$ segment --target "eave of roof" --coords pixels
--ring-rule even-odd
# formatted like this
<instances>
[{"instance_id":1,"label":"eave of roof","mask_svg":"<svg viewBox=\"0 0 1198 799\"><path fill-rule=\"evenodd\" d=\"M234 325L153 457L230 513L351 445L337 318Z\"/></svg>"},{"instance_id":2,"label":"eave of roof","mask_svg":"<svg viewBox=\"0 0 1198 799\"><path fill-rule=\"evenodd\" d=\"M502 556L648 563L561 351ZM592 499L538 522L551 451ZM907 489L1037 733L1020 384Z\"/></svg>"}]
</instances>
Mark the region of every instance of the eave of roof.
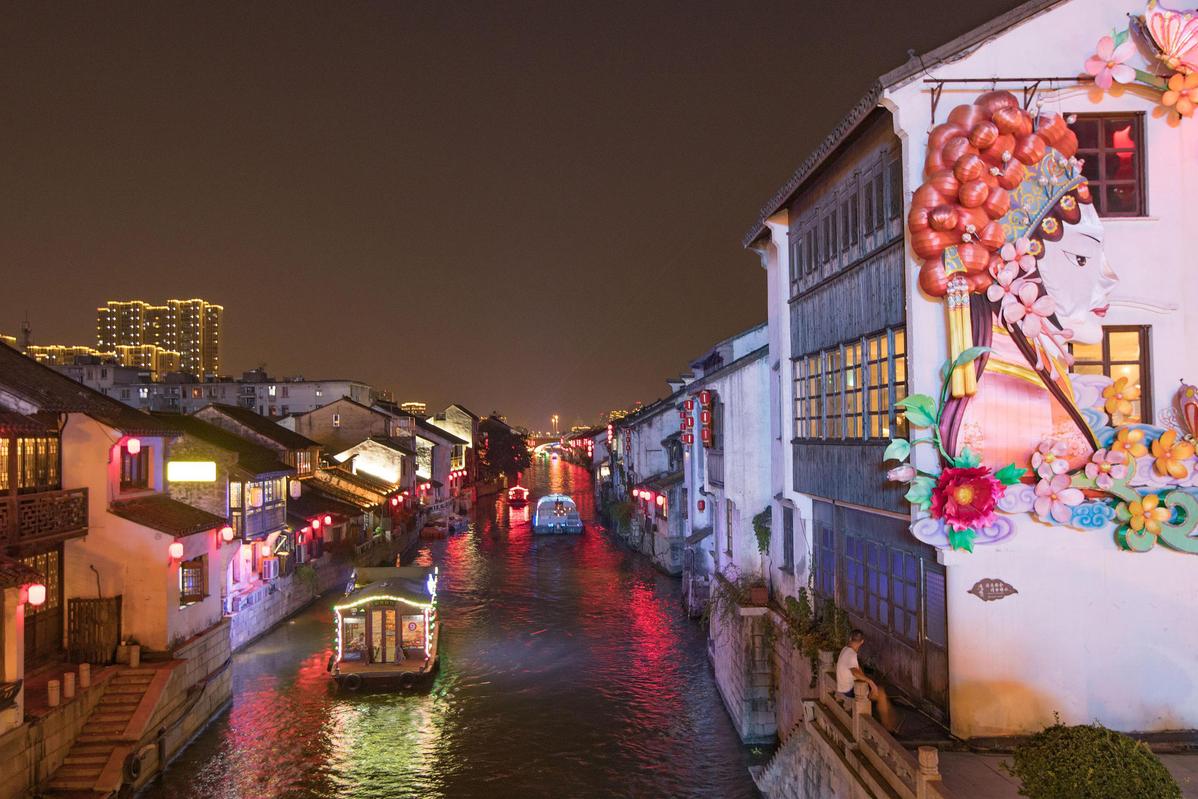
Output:
<instances>
[{"instance_id":1,"label":"eave of roof","mask_svg":"<svg viewBox=\"0 0 1198 799\"><path fill-rule=\"evenodd\" d=\"M288 449L296 449L319 448L320 444L300 434L283 427L266 417L262 416L247 408L218 403L213 403L205 407L211 408L237 423L263 436Z\"/></svg>"},{"instance_id":2,"label":"eave of roof","mask_svg":"<svg viewBox=\"0 0 1198 799\"><path fill-rule=\"evenodd\" d=\"M755 222L742 239L742 246L749 249L764 234L766 221L792 199L799 189L847 142L851 135L878 106L885 90L898 86L940 64L953 61L965 56L979 45L1034 16L1066 1L1062 0L1031 0L922 55L916 55L901 66L884 74L878 79L782 186L761 209Z\"/></svg>"},{"instance_id":3,"label":"eave of roof","mask_svg":"<svg viewBox=\"0 0 1198 799\"><path fill-rule=\"evenodd\" d=\"M109 508L110 513L149 528L177 536L197 533L221 527L227 523L224 518L186 504L164 495L154 495L145 497L113 503Z\"/></svg>"}]
</instances>

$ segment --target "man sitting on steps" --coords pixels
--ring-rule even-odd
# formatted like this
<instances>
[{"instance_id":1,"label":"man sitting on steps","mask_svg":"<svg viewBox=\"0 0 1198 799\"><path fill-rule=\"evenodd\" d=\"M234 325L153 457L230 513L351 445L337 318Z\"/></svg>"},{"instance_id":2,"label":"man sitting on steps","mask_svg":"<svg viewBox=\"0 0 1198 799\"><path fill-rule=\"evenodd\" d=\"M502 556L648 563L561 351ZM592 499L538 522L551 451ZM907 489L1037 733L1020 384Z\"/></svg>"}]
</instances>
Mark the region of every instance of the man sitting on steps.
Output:
<instances>
[{"instance_id":1,"label":"man sitting on steps","mask_svg":"<svg viewBox=\"0 0 1198 799\"><path fill-rule=\"evenodd\" d=\"M885 691L864 673L859 664L858 653L865 641L864 633L859 629L853 629L849 635L848 644L840 651L836 664L836 673L837 691L849 698L855 698L854 684L856 679L867 683L870 698L876 704L879 720L886 729L893 732L898 728L891 705Z\"/></svg>"}]
</instances>

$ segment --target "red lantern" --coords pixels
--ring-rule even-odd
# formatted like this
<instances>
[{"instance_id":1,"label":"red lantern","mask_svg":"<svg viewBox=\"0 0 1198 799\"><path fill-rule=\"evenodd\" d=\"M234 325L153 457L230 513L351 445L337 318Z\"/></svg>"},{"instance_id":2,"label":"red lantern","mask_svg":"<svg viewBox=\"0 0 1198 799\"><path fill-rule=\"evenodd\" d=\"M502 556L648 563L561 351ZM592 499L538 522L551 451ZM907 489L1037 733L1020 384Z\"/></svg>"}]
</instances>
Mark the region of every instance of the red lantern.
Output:
<instances>
[{"instance_id":1,"label":"red lantern","mask_svg":"<svg viewBox=\"0 0 1198 799\"><path fill-rule=\"evenodd\" d=\"M390 500L392 506L397 506L399 501L399 497L395 496L392 496Z\"/></svg>"},{"instance_id":2,"label":"red lantern","mask_svg":"<svg viewBox=\"0 0 1198 799\"><path fill-rule=\"evenodd\" d=\"M693 416L688 416L685 421L685 425L687 429L693 429L695 424L695 420Z\"/></svg>"},{"instance_id":3,"label":"red lantern","mask_svg":"<svg viewBox=\"0 0 1198 799\"><path fill-rule=\"evenodd\" d=\"M708 390L703 390L699 392L699 401L702 406L710 406L711 402L711 392Z\"/></svg>"},{"instance_id":4,"label":"red lantern","mask_svg":"<svg viewBox=\"0 0 1198 799\"><path fill-rule=\"evenodd\" d=\"M701 429L701 440L704 446L710 447L712 444L712 430L708 426Z\"/></svg>"},{"instance_id":5,"label":"red lantern","mask_svg":"<svg viewBox=\"0 0 1198 799\"><path fill-rule=\"evenodd\" d=\"M271 554L269 542L264 541L261 543L260 552L263 557L267 557Z\"/></svg>"},{"instance_id":6,"label":"red lantern","mask_svg":"<svg viewBox=\"0 0 1198 799\"><path fill-rule=\"evenodd\" d=\"M177 560L183 559L184 551L184 546L182 542L176 541L169 544L169 554L172 559Z\"/></svg>"},{"instance_id":7,"label":"red lantern","mask_svg":"<svg viewBox=\"0 0 1198 799\"><path fill-rule=\"evenodd\" d=\"M322 523L320 518L312 519L311 525L315 530L319 530Z\"/></svg>"},{"instance_id":8,"label":"red lantern","mask_svg":"<svg viewBox=\"0 0 1198 799\"><path fill-rule=\"evenodd\" d=\"M233 527L226 525L220 529L220 537L225 543L229 543L234 539L235 533Z\"/></svg>"},{"instance_id":9,"label":"red lantern","mask_svg":"<svg viewBox=\"0 0 1198 799\"><path fill-rule=\"evenodd\" d=\"M41 606L46 600L47 590L45 585L40 583L33 583L28 586L27 591L28 604L35 606Z\"/></svg>"},{"instance_id":10,"label":"red lantern","mask_svg":"<svg viewBox=\"0 0 1198 799\"><path fill-rule=\"evenodd\" d=\"M712 414L710 410L702 410L700 413L700 421L702 425L708 426L712 423Z\"/></svg>"},{"instance_id":11,"label":"red lantern","mask_svg":"<svg viewBox=\"0 0 1198 799\"><path fill-rule=\"evenodd\" d=\"M684 407L687 412L693 412L695 405L694 399L688 399L684 401Z\"/></svg>"},{"instance_id":12,"label":"red lantern","mask_svg":"<svg viewBox=\"0 0 1198 799\"><path fill-rule=\"evenodd\" d=\"M658 495L656 498L656 504L660 507L664 507L666 498L664 495Z\"/></svg>"},{"instance_id":13,"label":"red lantern","mask_svg":"<svg viewBox=\"0 0 1198 799\"><path fill-rule=\"evenodd\" d=\"M324 525L331 525L333 520L332 519L331 515L325 515L323 521Z\"/></svg>"},{"instance_id":14,"label":"red lantern","mask_svg":"<svg viewBox=\"0 0 1198 799\"><path fill-rule=\"evenodd\" d=\"M697 502L697 507L698 511L703 512L705 509L705 500L699 499Z\"/></svg>"}]
</instances>

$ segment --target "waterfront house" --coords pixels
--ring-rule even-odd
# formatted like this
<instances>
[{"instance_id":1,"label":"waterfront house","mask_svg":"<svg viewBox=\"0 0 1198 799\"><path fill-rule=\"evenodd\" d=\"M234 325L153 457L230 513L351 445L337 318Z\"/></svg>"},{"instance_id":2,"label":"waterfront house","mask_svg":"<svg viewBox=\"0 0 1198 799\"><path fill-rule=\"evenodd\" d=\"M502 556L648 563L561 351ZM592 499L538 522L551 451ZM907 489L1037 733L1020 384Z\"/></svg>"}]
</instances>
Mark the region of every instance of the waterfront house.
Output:
<instances>
[{"instance_id":1,"label":"waterfront house","mask_svg":"<svg viewBox=\"0 0 1198 799\"><path fill-rule=\"evenodd\" d=\"M296 478L303 478L310 475L319 463L321 444L284 427L272 420L246 408L232 405L210 404L195 412L195 416L238 436L275 451L279 459L294 468Z\"/></svg>"},{"instance_id":2,"label":"waterfront house","mask_svg":"<svg viewBox=\"0 0 1198 799\"><path fill-rule=\"evenodd\" d=\"M1195 603L1193 517L1167 513L1151 534L1130 523L1145 494L1189 506L1196 464L1185 440L1194 421L1178 381L1193 381L1183 349L1193 337L1187 311L1198 299L1191 273L1187 221L1198 197L1198 130L1157 87L1102 91L1084 70L1101 36L1127 28L1128 18L1172 14L1167 8L1112 0L1032 1L881 77L764 207L744 240L767 269L773 406L773 479L775 530L789 516L796 552L794 573L770 569L777 591L789 594L813 579L816 595L836 602L869 637L868 656L892 686L965 737L1025 734L1051 722L1100 723L1122 730L1158 731L1198 727L1198 694L1173 691L1197 669L1195 632L1175 624ZM953 526L931 501L952 473L949 460L1005 475L997 516L985 507L976 526ZM912 459L931 479L900 468L888 482L883 456L892 439L941 436L945 454L918 444ZM1147 41L1125 55L1140 70L1172 72ZM983 355L942 375L941 365L973 343L988 346ZM1024 308L1043 298L1027 325L1002 305L1008 293ZM929 406L913 415L896 403L906 395L927 396ZM1166 641L1170 657L1128 657L1159 650ZM1134 703L1126 697L1129 680L1141 687ZM901 443L888 467L908 459Z\"/></svg>"}]
</instances>

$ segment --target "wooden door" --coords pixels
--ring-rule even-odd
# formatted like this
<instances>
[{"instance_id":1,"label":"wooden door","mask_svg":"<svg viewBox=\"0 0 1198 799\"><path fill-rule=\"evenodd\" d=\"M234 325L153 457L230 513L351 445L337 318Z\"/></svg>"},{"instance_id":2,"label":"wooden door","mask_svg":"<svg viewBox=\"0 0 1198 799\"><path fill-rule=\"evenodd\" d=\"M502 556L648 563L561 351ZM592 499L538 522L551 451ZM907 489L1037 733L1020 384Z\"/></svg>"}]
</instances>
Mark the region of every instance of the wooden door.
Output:
<instances>
[{"instance_id":1,"label":"wooden door","mask_svg":"<svg viewBox=\"0 0 1198 799\"><path fill-rule=\"evenodd\" d=\"M105 664L113 662L116 649L119 642L121 625L121 596L109 598L91 599L73 598L68 601L68 656L71 662Z\"/></svg>"}]
</instances>

